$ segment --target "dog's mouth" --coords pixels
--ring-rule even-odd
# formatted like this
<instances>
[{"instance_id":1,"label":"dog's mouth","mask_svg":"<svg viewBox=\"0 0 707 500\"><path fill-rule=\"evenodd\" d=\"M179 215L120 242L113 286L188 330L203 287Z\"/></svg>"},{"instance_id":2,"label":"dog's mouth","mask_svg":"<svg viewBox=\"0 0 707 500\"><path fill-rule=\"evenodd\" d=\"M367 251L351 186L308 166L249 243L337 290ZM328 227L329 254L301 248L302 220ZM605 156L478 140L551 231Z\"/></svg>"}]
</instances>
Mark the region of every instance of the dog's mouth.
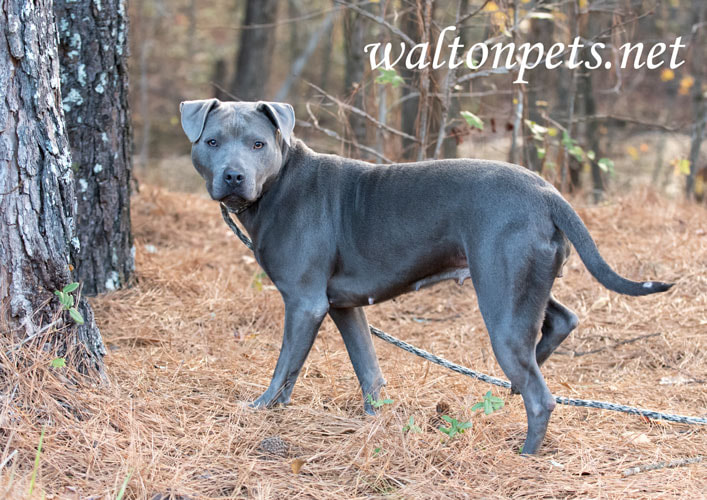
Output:
<instances>
[{"instance_id":1,"label":"dog's mouth","mask_svg":"<svg viewBox=\"0 0 707 500\"><path fill-rule=\"evenodd\" d=\"M239 213L246 209L254 203L238 196L229 195L217 201L225 206L230 212L235 213Z\"/></svg>"}]
</instances>

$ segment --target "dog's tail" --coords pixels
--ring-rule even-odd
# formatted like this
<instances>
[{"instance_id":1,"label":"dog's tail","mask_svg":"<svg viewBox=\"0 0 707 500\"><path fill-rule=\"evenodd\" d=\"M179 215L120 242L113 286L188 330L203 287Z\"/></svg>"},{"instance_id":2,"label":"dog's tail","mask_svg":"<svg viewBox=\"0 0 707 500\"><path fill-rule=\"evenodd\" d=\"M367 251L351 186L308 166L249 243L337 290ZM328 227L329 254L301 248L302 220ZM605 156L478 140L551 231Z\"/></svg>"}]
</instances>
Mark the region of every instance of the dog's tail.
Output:
<instances>
[{"instance_id":1,"label":"dog's tail","mask_svg":"<svg viewBox=\"0 0 707 500\"><path fill-rule=\"evenodd\" d=\"M641 282L632 281L621 276L612 269L601 256L588 230L579 216L567 201L558 194L552 196L550 200L552 219L556 226L566 235L577 251L581 259L589 271L602 285L611 290L625 295L638 296L651 294L665 291L671 288L674 284L653 281Z\"/></svg>"}]
</instances>

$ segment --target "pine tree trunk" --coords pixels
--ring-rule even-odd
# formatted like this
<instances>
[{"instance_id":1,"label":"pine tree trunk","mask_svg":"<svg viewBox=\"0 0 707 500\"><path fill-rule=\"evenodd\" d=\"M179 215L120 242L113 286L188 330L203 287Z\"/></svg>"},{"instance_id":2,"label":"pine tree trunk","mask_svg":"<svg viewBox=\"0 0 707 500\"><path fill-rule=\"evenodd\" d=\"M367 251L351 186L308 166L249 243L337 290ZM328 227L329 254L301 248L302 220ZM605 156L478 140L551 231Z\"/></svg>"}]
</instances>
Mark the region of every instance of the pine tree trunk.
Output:
<instances>
[{"instance_id":1,"label":"pine tree trunk","mask_svg":"<svg viewBox=\"0 0 707 500\"><path fill-rule=\"evenodd\" d=\"M74 233L75 200L70 151L64 127L61 103L59 69L54 18L51 0L5 0L0 7L0 101L0 331L18 341L48 331L47 326L54 321L55 330L52 338L62 355L73 345L80 344L76 361L80 367L93 367L101 371L105 350L90 307L84 298L79 301L78 308L86 322L80 328L61 307L53 292L72 282L70 261L71 249L79 242Z\"/></svg>"},{"instance_id":2,"label":"pine tree trunk","mask_svg":"<svg viewBox=\"0 0 707 500\"><path fill-rule=\"evenodd\" d=\"M365 61L363 49L367 22L365 17L350 9L345 13L344 22L344 38L346 59L345 66L345 96L352 105L365 111L365 104L363 84L365 69ZM358 115L350 113L348 119L353 139L358 143L365 144L367 137L366 119ZM359 155L365 158L369 157L367 153L359 151Z\"/></svg>"},{"instance_id":3,"label":"pine tree trunk","mask_svg":"<svg viewBox=\"0 0 707 500\"><path fill-rule=\"evenodd\" d=\"M104 0L100 2L55 0L54 4L59 34L59 51L61 66L61 87L68 138L71 145L78 206L76 214L77 235L80 246L74 253L75 279L83 284L83 294L92 295L117 289L129 283L134 271L134 252L130 222L130 202L131 156L132 151L130 119L128 106L127 33L128 24L125 0Z\"/></svg>"},{"instance_id":4,"label":"pine tree trunk","mask_svg":"<svg viewBox=\"0 0 707 500\"><path fill-rule=\"evenodd\" d=\"M275 36L276 30L274 26L253 27L253 25L269 25L275 23L277 19L277 0L247 0L246 13L241 32L240 45L237 56L236 69L231 88L234 95L243 100L259 100L268 98L267 90L275 42Z\"/></svg>"}]
</instances>

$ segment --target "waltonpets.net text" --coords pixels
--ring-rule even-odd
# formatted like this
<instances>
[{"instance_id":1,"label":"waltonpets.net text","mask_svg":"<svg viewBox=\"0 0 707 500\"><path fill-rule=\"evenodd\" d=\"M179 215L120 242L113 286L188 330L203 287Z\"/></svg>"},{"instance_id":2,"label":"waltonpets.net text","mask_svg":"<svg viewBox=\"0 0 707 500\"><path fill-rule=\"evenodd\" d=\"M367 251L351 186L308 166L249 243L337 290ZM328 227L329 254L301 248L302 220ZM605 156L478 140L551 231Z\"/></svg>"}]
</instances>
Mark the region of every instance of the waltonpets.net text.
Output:
<instances>
[{"instance_id":1,"label":"waltonpets.net text","mask_svg":"<svg viewBox=\"0 0 707 500\"><path fill-rule=\"evenodd\" d=\"M402 63L409 69L423 69L431 65L435 69L445 66L455 68L464 65L473 70L478 70L490 61L493 69L505 68L517 72L517 76L513 83L528 83L525 77L525 71L539 66L554 69L566 63L568 68L573 69L583 66L590 71L602 66L609 70L615 61L623 69L630 67L637 69L643 68L656 69L663 66L669 57L668 67L674 70L686 62L679 58L679 50L686 47L678 36L672 44L661 42L645 47L643 42L633 43L626 43L615 49L607 50L605 43L584 41L578 36L568 45L558 42L547 48L541 43L524 43L517 46L513 42L492 44L480 42L473 45L467 50L457 37L450 43L445 45L445 33L457 31L456 26L448 26L441 31L434 48L432 61L429 60L430 43L419 43L409 48L405 42L399 42L400 49L394 53L393 42L367 44L363 52L369 54L371 69L382 67L388 70L394 69L397 64ZM588 59L579 59L579 53L587 45L590 50ZM605 53L611 56L605 60L601 57Z\"/></svg>"}]
</instances>

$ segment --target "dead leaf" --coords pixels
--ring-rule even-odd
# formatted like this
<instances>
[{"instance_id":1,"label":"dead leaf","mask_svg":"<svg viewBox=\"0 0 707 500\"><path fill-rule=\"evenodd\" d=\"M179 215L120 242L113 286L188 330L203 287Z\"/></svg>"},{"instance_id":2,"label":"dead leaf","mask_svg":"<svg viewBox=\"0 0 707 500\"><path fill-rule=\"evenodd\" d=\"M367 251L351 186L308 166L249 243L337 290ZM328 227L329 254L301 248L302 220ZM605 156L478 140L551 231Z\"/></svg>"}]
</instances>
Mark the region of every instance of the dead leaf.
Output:
<instances>
[{"instance_id":1,"label":"dead leaf","mask_svg":"<svg viewBox=\"0 0 707 500\"><path fill-rule=\"evenodd\" d=\"M298 459L294 459L291 463L291 469L293 474L299 474L301 469L306 462L304 460Z\"/></svg>"}]
</instances>

